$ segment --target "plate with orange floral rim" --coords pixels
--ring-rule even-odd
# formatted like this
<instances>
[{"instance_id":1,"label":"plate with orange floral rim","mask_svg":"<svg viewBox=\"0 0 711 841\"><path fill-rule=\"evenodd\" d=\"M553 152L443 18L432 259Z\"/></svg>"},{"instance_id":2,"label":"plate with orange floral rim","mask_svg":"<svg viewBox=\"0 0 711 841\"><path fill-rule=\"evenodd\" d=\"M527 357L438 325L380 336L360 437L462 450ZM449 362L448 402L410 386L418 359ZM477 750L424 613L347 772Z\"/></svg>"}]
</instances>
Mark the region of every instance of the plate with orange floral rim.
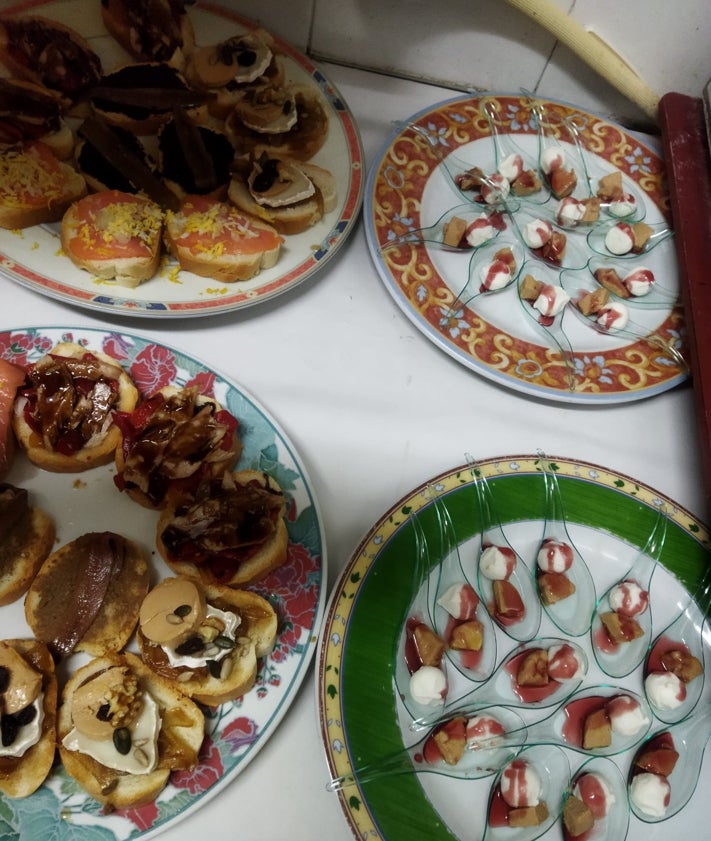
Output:
<instances>
[{"instance_id":1,"label":"plate with orange floral rim","mask_svg":"<svg viewBox=\"0 0 711 841\"><path fill-rule=\"evenodd\" d=\"M654 228L671 227L663 161L645 139L588 112L560 102L533 100L524 95L493 95L454 98L435 104L398 123L369 173L364 202L364 218L369 251L382 281L402 311L431 342L473 371L503 386L531 396L579 404L619 403L647 398L673 388L687 378L686 366L678 358L686 352L683 316L678 299L678 275L673 235L633 261L625 257L625 266L651 268L672 301L659 307L629 305L636 335L602 335L566 307L561 324L571 346L570 368L549 334L539 328L519 297L516 282L496 294L475 297L469 305L453 305L469 276L471 257L473 278L478 267L470 252L449 252L428 241L393 245L393 240L431 226L456 207L471 200L475 212L485 211L475 192L470 199L455 189L450 173L461 161L488 174L496 172L497 158L514 146L530 161L537 162L544 144L560 144L578 169L581 160L567 121L573 120L591 172L621 172L624 186L640 198L638 213ZM516 242L521 246L520 230L536 211L537 195L502 215L506 226L494 243ZM565 229L568 252L583 263L598 255L589 243L588 228ZM526 271L551 268L525 246ZM539 207L543 219L555 214L559 202L553 197ZM671 353L642 338L655 334L672 347ZM541 134L535 108L542 108L550 128ZM573 195L583 198L585 182L581 177ZM486 112L495 113L497 130L493 134Z\"/></svg>"},{"instance_id":2,"label":"plate with orange floral rim","mask_svg":"<svg viewBox=\"0 0 711 841\"><path fill-rule=\"evenodd\" d=\"M322 740L325 750L324 783L395 753L423 738L423 731L411 732L412 717L398 696L395 681L403 631L417 601L413 593L413 567L417 548L412 519L416 517L428 547L440 546L438 518L431 495L434 491L450 516L465 578L476 588L476 576L470 577L480 543L481 520L474 483L481 474L490 488L493 507L511 544L532 567L543 533L546 508L544 478L539 458L530 454L479 460L474 471L469 465L455 467L422 483L386 510L358 544L334 586L325 615L317 661L316 690ZM627 476L591 463L552 456L547 459L556 473L570 536L592 571L598 595L623 576L653 530L661 509L667 519L666 537L649 591L655 634L665 627L687 603L688 597L705 580L711 558L711 539L707 526L662 493ZM493 778L457 779L434 773L401 773L347 785L335 794L354 838L376 841L481 841L485 834L488 797ZM677 833L703 834L706 807L701 784L680 813L656 826L632 819L627 841L663 841ZM589 634L573 638L586 654L589 665L582 687L612 682L596 665ZM457 698L483 684L465 680L453 669L447 673ZM641 665L629 675L613 682L642 694L643 669ZM497 629L497 663L518 645ZM537 636L541 638L561 636L545 613ZM543 718L551 711L516 708L528 723ZM628 751L612 759L625 776L634 751ZM565 750L572 772L586 760L586 755ZM420 750L411 759L413 770L427 771L427 760ZM547 841L563 838L558 821L542 838ZM431 578L435 580L441 559L432 551L429 560ZM711 681L705 680L699 706L711 700ZM708 669L711 640L707 626L703 644ZM704 780L711 771L711 755L706 755L701 775ZM524 830L508 829L512 839L533 837ZM655 719L651 733L665 726ZM626 797L618 806L627 809Z\"/></svg>"},{"instance_id":3,"label":"plate with orange floral rim","mask_svg":"<svg viewBox=\"0 0 711 841\"><path fill-rule=\"evenodd\" d=\"M248 280L229 284L179 269L176 261L165 256L155 276L133 289L94 276L76 267L61 250L59 223L35 226L22 230L4 231L0 250L0 271L16 282L46 296L89 310L135 318L179 318L207 316L243 309L280 296L317 273L330 262L353 231L361 206L364 186L363 155L359 131L346 102L324 73L295 47L275 37L276 48L283 54L287 83L308 87L319 94L329 120L329 131L323 146L311 161L333 172L337 183L336 207L307 231L286 237L276 264ZM101 59L105 72L132 61L106 30L101 17L101 4L75 0L19 0L3 6L3 14L30 13L57 20L81 32ZM269 24L264 19L258 24L217 3L188 4L198 46L210 44ZM153 138L144 138L149 149ZM74 128L78 121L68 120Z\"/></svg>"},{"instance_id":4,"label":"plate with orange floral rim","mask_svg":"<svg viewBox=\"0 0 711 841\"><path fill-rule=\"evenodd\" d=\"M125 332L76 327L29 328L0 330L0 357L23 366L36 361L60 341L77 342L91 351L102 351L117 360L130 375L144 397L165 386L196 386L201 393L213 397L236 417L243 448L237 467L267 472L284 490L288 504L285 519L289 540L287 563L252 587L271 602L279 617L277 641L271 654L260 660L255 687L240 698L217 707L205 707L206 735L195 769L173 773L157 800L138 807L118 810L109 815L57 764L44 784L28 798L12 800L0 793L0 840L9 841L26 838L83 839L87 841L125 841L152 838L177 824L183 816L205 805L243 773L286 715L311 664L325 605L326 577L325 542L321 518L309 479L299 457L284 431L259 402L234 382L180 351ZM58 547L88 531L114 530L144 547L153 582L171 574L154 547L157 512L141 507L115 488L113 464L76 474L58 474L39 470L19 452L5 481L27 489L31 500L55 519ZM4 638L30 637L21 599L0 608L2 634ZM59 686L74 668L86 660L74 653L58 668Z\"/></svg>"}]
</instances>

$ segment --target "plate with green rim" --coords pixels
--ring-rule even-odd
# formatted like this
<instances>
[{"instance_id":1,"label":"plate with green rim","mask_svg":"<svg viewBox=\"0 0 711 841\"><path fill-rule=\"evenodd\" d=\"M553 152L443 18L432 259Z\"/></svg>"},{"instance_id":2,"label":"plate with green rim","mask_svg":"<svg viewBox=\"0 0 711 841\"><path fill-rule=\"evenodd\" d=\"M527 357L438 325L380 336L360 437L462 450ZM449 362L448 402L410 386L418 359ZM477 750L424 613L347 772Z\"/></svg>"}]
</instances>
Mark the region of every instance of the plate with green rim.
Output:
<instances>
[{"instance_id":1,"label":"plate with green rim","mask_svg":"<svg viewBox=\"0 0 711 841\"><path fill-rule=\"evenodd\" d=\"M437 527L428 488L433 486L450 512L464 566L473 547L479 545L480 521L471 468L465 464L422 483L389 509L362 539L337 582L328 605L321 637L316 678L320 727L327 760L323 782L404 748L423 736L409 731L410 720L395 693L393 678L398 642L411 605L410 569L416 546L410 520L416 513L427 538ZM549 457L555 468L572 539L591 565L598 595L625 573L649 536L661 507L668 519L667 535L649 593L657 632L663 628L699 584L711 560L711 538L705 524L663 494L627 476L583 461ZM482 839L491 779L455 780L435 774L407 773L346 787L337 794L348 826L356 838L389 841ZM527 455L486 460L477 464L491 487L496 511L509 539L528 561L541 537L545 515L544 481L538 457ZM698 792L677 817L651 827L632 820L628 838L635 841L667 838L673 827L701 826L703 807ZM587 651L591 665L584 685L610 681L596 667L587 635L575 639ZM615 683L643 692L641 667ZM499 662L516 643L497 631ZM539 636L561 635L544 614ZM586 757L568 751L572 769L578 767ZM625 773L630 759L625 753L616 760ZM543 837L559 839L561 831L558 824ZM702 698L708 703L711 682L706 681ZM705 648L711 647L711 636L705 635Z\"/></svg>"}]
</instances>

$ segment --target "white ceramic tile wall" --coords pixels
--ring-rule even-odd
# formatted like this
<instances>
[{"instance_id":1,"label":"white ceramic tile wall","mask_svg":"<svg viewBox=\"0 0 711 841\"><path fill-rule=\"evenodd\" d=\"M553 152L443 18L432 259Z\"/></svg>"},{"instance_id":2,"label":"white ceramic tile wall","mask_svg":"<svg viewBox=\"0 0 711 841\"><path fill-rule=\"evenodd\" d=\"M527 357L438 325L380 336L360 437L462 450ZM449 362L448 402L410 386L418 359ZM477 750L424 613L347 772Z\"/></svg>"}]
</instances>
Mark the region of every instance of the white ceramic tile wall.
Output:
<instances>
[{"instance_id":1,"label":"white ceramic tile wall","mask_svg":"<svg viewBox=\"0 0 711 841\"><path fill-rule=\"evenodd\" d=\"M430 80L460 89L471 87L509 92L525 85L543 95L568 100L631 124L648 122L641 110L631 104L583 62L530 19L501 0L275 0L263 0L257 8L252 0L225 0L242 13L254 16L256 7L263 24L316 57L402 76ZM569 12L574 19L609 42L653 89L661 94L672 89L698 96L711 72L711 5L705 0L553 0L557 6Z\"/></svg>"}]
</instances>

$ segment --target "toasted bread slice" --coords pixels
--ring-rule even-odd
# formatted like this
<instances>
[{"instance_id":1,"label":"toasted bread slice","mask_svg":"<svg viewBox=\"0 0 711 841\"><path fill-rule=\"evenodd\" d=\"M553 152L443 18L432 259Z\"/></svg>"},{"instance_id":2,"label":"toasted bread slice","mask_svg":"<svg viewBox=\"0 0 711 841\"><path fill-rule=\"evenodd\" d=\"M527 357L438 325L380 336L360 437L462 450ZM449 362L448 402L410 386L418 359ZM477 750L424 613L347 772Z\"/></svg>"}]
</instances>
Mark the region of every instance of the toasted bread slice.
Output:
<instances>
[{"instance_id":1,"label":"toasted bread slice","mask_svg":"<svg viewBox=\"0 0 711 841\"><path fill-rule=\"evenodd\" d=\"M241 210L265 221L283 235L291 235L300 233L317 223L324 215L335 208L337 199L336 179L331 172L315 164L291 159L271 159L281 170L294 171L294 180L290 183L298 187L289 195L288 187L273 198L266 196L271 190L260 193L254 190L254 179L237 174L231 179L228 191L229 199ZM280 178L276 174L274 182Z\"/></svg>"},{"instance_id":2,"label":"toasted bread slice","mask_svg":"<svg viewBox=\"0 0 711 841\"><path fill-rule=\"evenodd\" d=\"M48 557L33 580L25 598L25 617L36 638L46 643L57 658L76 650L97 656L122 649L130 639L138 621L139 605L149 588L149 571L144 551L138 544L112 532L86 533L62 546Z\"/></svg>"},{"instance_id":3,"label":"toasted bread slice","mask_svg":"<svg viewBox=\"0 0 711 841\"><path fill-rule=\"evenodd\" d=\"M25 373L24 368L7 360L0 358L0 480L4 477L12 465L16 450L16 444L12 427L12 421L13 407L17 391L24 381Z\"/></svg>"},{"instance_id":4,"label":"toasted bread slice","mask_svg":"<svg viewBox=\"0 0 711 841\"><path fill-rule=\"evenodd\" d=\"M39 141L31 141L6 148L0 152L0 228L19 229L39 224L59 221L68 207L87 192L85 179L68 164L59 160L47 145Z\"/></svg>"},{"instance_id":5,"label":"toasted bread slice","mask_svg":"<svg viewBox=\"0 0 711 841\"><path fill-rule=\"evenodd\" d=\"M99 351L93 351L72 342L61 342L47 355L28 368L26 384L19 391L15 401L12 422L17 441L32 462L43 469L55 472L78 472L112 461L121 436L113 421L114 411L132 411L138 401L138 391L128 374L115 359ZM56 400L57 390L60 386L65 394L61 401ZM75 388L75 377L81 377L82 389ZM93 388L87 393L86 382L93 381ZM43 386L41 396L38 392L39 384Z\"/></svg>"},{"instance_id":6,"label":"toasted bread slice","mask_svg":"<svg viewBox=\"0 0 711 841\"><path fill-rule=\"evenodd\" d=\"M19 79L0 78L0 112L2 116L0 123L0 144L7 145L35 140L45 142L59 160L67 160L74 150L74 139L72 131L64 118L64 107L59 95L35 83Z\"/></svg>"},{"instance_id":7,"label":"toasted bread slice","mask_svg":"<svg viewBox=\"0 0 711 841\"><path fill-rule=\"evenodd\" d=\"M5 756L0 759L0 790L7 796L13 798L24 798L37 790L47 777L52 767L55 755L56 743L57 701L58 691L53 659L45 645L37 640L25 639L7 639L0 644L11 648L20 655L28 667L41 675L41 685L43 716L38 741L16 758Z\"/></svg>"},{"instance_id":8,"label":"toasted bread slice","mask_svg":"<svg viewBox=\"0 0 711 841\"><path fill-rule=\"evenodd\" d=\"M0 61L10 70L12 75L41 85L60 94L67 106L75 102L86 89L99 80L102 71L101 60L88 43L76 30L57 21L38 15L3 16L0 20Z\"/></svg>"},{"instance_id":9,"label":"toasted bread slice","mask_svg":"<svg viewBox=\"0 0 711 841\"><path fill-rule=\"evenodd\" d=\"M244 470L224 476L223 480L204 484L193 497L167 506L162 512L157 525L157 548L168 565L178 574L197 577L207 584L216 583L238 587L261 579L286 562L288 549L288 535L284 519L286 505L283 492L275 480L266 474L255 470Z\"/></svg>"},{"instance_id":10,"label":"toasted bread slice","mask_svg":"<svg viewBox=\"0 0 711 841\"><path fill-rule=\"evenodd\" d=\"M169 497L187 494L203 478L220 476L234 466L242 452L242 443L238 433L238 420L214 399L202 394L194 387L183 389L169 385L139 405L135 412L117 416L116 420L121 431L121 442L115 453L116 474L115 481L117 487L145 507L158 510L168 504Z\"/></svg>"},{"instance_id":11,"label":"toasted bread slice","mask_svg":"<svg viewBox=\"0 0 711 841\"><path fill-rule=\"evenodd\" d=\"M65 686L58 715L57 737L60 757L67 772L95 799L104 805L106 811L135 806L154 800L167 784L171 771L192 768L197 764L198 754L205 735L204 716L199 707L169 682L149 670L135 654L127 653L123 655L112 654L92 660L73 674ZM72 703L78 689L84 684L114 666L125 667L137 678L139 690L148 695L157 703L161 720L158 741L158 763L156 768L146 773L124 773L101 763L88 754L68 749L63 742L73 729Z\"/></svg>"},{"instance_id":12,"label":"toasted bread slice","mask_svg":"<svg viewBox=\"0 0 711 841\"><path fill-rule=\"evenodd\" d=\"M172 640L165 639L166 633L153 634L153 625L139 626L137 637L143 660L153 671L174 682L181 691L201 704L216 705L241 697L253 687L257 673L257 660L272 651L276 638L278 621L276 612L267 600L251 591L200 582L196 579L166 579L143 601L149 612L140 614L151 622L160 621L162 629L172 633ZM238 620L233 639L226 636L221 618L200 613L185 631L186 624L173 624L175 616L182 615L183 599L179 598L180 604L175 603L175 590L171 585L179 581L183 585L188 581L204 595L206 605L217 610L234 614ZM150 634L174 648L189 649L196 659L195 664L172 666L164 647L146 634ZM216 636L220 637L223 649L213 642ZM162 614L157 617L153 612L158 605Z\"/></svg>"},{"instance_id":13,"label":"toasted bread slice","mask_svg":"<svg viewBox=\"0 0 711 841\"><path fill-rule=\"evenodd\" d=\"M0 482L0 605L8 604L16 600L26 592L41 566L52 550L55 537L55 528L53 520L41 509L31 505L26 490Z\"/></svg>"},{"instance_id":14,"label":"toasted bread slice","mask_svg":"<svg viewBox=\"0 0 711 841\"><path fill-rule=\"evenodd\" d=\"M169 212L166 218L165 239L169 250L182 268L200 276L212 278L226 283L247 280L255 276L263 269L271 268L277 262L283 240L273 226L255 217L249 216L230 204L202 196L189 196L183 203L178 213Z\"/></svg>"},{"instance_id":15,"label":"toasted bread slice","mask_svg":"<svg viewBox=\"0 0 711 841\"><path fill-rule=\"evenodd\" d=\"M225 120L225 130L238 154L258 154L264 151L271 155L305 161L309 160L321 149L327 138L329 126L328 114L319 93L313 89L304 85L292 85L297 112L297 119L293 127L284 132L274 133L260 132L246 126L234 110Z\"/></svg>"},{"instance_id":16,"label":"toasted bread slice","mask_svg":"<svg viewBox=\"0 0 711 841\"><path fill-rule=\"evenodd\" d=\"M107 190L89 195L72 204L62 218L61 233L62 249L75 265L98 277L116 280L121 285L134 288L154 276L159 267L162 246L163 212L159 206L146 197L116 190Z\"/></svg>"},{"instance_id":17,"label":"toasted bread slice","mask_svg":"<svg viewBox=\"0 0 711 841\"><path fill-rule=\"evenodd\" d=\"M180 68L194 47L195 37L191 20L185 8L186 3L167 0L144 0L140 3L128 2L121 0L103 0L101 7L102 17L107 30L126 51L137 61L166 61Z\"/></svg>"}]
</instances>

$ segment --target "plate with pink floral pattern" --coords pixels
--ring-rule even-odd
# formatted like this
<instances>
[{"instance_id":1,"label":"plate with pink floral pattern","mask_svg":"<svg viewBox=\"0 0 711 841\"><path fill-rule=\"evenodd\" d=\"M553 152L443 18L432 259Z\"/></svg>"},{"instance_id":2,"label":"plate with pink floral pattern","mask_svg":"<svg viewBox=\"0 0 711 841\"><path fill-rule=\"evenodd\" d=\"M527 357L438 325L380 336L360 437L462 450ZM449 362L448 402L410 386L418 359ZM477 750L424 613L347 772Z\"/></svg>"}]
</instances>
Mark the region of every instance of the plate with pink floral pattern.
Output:
<instances>
[{"instance_id":1,"label":"plate with pink floral pattern","mask_svg":"<svg viewBox=\"0 0 711 841\"><path fill-rule=\"evenodd\" d=\"M197 768L190 772L175 772L157 800L141 807L102 814L101 805L88 796L57 764L46 782L29 798L13 800L0 794L0 838L4 841L23 837L98 840L151 838L174 825L182 816L201 807L243 772L285 716L309 667L323 614L326 588L325 544L322 523L310 481L299 457L283 430L258 402L235 383L182 352L124 332L86 328L54 327L0 330L0 357L21 365L34 362L60 341L72 341L114 357L130 374L144 397L167 385L197 385L202 393L214 397L238 419L243 448L238 467L266 472L277 480L287 496L288 561L253 588L271 601L279 617L278 638L273 652L260 662L255 688L234 702L206 709L206 733ZM19 452L5 481L27 489L33 502L52 515L57 527L57 545L61 545L88 531L113 530L144 545L154 581L170 573L155 551L156 512L143 508L115 489L113 464L77 474L56 474L37 469ZM0 608L3 638L32 636L24 618L23 599ZM73 654L59 672L60 685L77 662Z\"/></svg>"},{"instance_id":2,"label":"plate with pink floral pattern","mask_svg":"<svg viewBox=\"0 0 711 841\"><path fill-rule=\"evenodd\" d=\"M685 334L663 161L645 139L579 108L526 95L489 94L454 98L435 104L396 124L370 171L364 201L365 230L371 256L384 285L402 311L433 344L476 373L503 386L534 397L579 404L608 404L644 399L674 387L686 379ZM599 287L597 270L614 270L620 285L608 281L609 301L595 300L594 318L583 317L585 295ZM508 250L507 272L494 271L497 259ZM454 236L453 216L466 229L463 237ZM528 275L540 285L534 293L522 283ZM623 315L610 321L620 303ZM634 284L643 274L651 283Z\"/></svg>"}]
</instances>

